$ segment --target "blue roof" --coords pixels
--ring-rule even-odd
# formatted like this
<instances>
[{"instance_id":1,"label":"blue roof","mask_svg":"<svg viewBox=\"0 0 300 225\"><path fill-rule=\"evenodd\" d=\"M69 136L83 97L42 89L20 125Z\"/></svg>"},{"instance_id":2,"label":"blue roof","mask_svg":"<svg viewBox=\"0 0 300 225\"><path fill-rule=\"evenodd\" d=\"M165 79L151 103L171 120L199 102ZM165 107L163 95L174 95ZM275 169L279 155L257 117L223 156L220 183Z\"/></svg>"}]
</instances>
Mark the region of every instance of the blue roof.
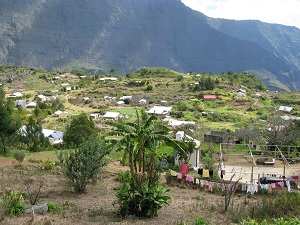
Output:
<instances>
[{"instance_id":1,"label":"blue roof","mask_svg":"<svg viewBox=\"0 0 300 225\"><path fill-rule=\"evenodd\" d=\"M64 133L59 131L56 131L52 133L47 137L49 137L57 139L62 139L64 135Z\"/></svg>"}]
</instances>

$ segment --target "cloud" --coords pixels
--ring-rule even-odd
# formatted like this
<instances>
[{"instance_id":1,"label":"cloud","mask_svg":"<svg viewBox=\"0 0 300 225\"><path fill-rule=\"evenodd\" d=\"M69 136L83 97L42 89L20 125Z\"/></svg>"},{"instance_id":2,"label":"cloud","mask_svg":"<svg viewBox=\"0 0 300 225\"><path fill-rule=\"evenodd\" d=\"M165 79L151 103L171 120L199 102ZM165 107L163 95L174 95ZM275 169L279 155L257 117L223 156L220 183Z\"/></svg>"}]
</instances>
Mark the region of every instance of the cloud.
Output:
<instances>
[{"instance_id":1,"label":"cloud","mask_svg":"<svg viewBox=\"0 0 300 225\"><path fill-rule=\"evenodd\" d=\"M228 19L243 20L254 19L269 23L275 23L292 26L296 26L300 29L300 15L299 11L300 7L300 0L182 0L182 2L188 6L193 9L201 12L208 16L216 18L223 18Z\"/></svg>"}]
</instances>

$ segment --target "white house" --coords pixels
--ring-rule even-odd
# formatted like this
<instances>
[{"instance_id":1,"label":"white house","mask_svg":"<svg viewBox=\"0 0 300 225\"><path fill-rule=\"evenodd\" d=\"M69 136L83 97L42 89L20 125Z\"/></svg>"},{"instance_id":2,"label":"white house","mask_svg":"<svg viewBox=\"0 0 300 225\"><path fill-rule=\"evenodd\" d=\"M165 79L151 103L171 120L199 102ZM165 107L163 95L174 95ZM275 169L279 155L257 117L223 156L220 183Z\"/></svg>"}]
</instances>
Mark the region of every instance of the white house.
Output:
<instances>
[{"instance_id":1,"label":"white house","mask_svg":"<svg viewBox=\"0 0 300 225\"><path fill-rule=\"evenodd\" d=\"M35 99L38 101L43 101L44 103L47 99L47 97L41 94L37 95L36 95Z\"/></svg>"},{"instance_id":2,"label":"white house","mask_svg":"<svg viewBox=\"0 0 300 225\"><path fill-rule=\"evenodd\" d=\"M293 107L284 106L280 106L278 110L281 111L290 113L293 109Z\"/></svg>"},{"instance_id":3,"label":"white house","mask_svg":"<svg viewBox=\"0 0 300 225\"><path fill-rule=\"evenodd\" d=\"M195 147L194 151L190 156L190 162L193 167L198 167L200 164L200 150L201 142L189 136L184 134L184 131L178 131L176 134L176 140L183 140L184 136L187 139L195 142ZM175 160L175 165L178 165L179 163L178 157L176 157Z\"/></svg>"},{"instance_id":4,"label":"white house","mask_svg":"<svg viewBox=\"0 0 300 225\"><path fill-rule=\"evenodd\" d=\"M147 100L145 99L141 99L140 101L139 99L139 104L146 104L147 102Z\"/></svg>"},{"instance_id":5,"label":"white house","mask_svg":"<svg viewBox=\"0 0 300 225\"><path fill-rule=\"evenodd\" d=\"M63 141L63 137L64 133L63 132L47 129L42 129L42 131L45 137L48 138L51 145L58 144L62 143Z\"/></svg>"},{"instance_id":6,"label":"white house","mask_svg":"<svg viewBox=\"0 0 300 225\"><path fill-rule=\"evenodd\" d=\"M44 137L48 138L51 145L58 144L63 142L63 137L64 133L60 131L53 130L47 129L42 129L42 134L43 132ZM23 125L19 130L19 134L23 136L27 136L27 130L25 125Z\"/></svg>"},{"instance_id":7,"label":"white house","mask_svg":"<svg viewBox=\"0 0 300 225\"><path fill-rule=\"evenodd\" d=\"M35 108L36 106L36 102L29 102L26 106L26 108Z\"/></svg>"},{"instance_id":8,"label":"white house","mask_svg":"<svg viewBox=\"0 0 300 225\"><path fill-rule=\"evenodd\" d=\"M168 122L168 126L170 126L174 128L174 127L188 124L195 125L196 123L192 121L181 121L170 118L172 117L167 116L163 121L167 121Z\"/></svg>"},{"instance_id":9,"label":"white house","mask_svg":"<svg viewBox=\"0 0 300 225\"><path fill-rule=\"evenodd\" d=\"M123 101L118 101L117 100L116 105L119 106L125 105L125 102Z\"/></svg>"},{"instance_id":10,"label":"white house","mask_svg":"<svg viewBox=\"0 0 300 225\"><path fill-rule=\"evenodd\" d=\"M119 100L123 100L123 101L127 99L131 100L132 98L132 96L123 96L119 98L121 99Z\"/></svg>"},{"instance_id":11,"label":"white house","mask_svg":"<svg viewBox=\"0 0 300 225\"><path fill-rule=\"evenodd\" d=\"M59 111L54 112L54 115L58 117L60 117L65 116L69 114L69 112L64 111L66 112L62 111L58 110Z\"/></svg>"},{"instance_id":12,"label":"white house","mask_svg":"<svg viewBox=\"0 0 300 225\"><path fill-rule=\"evenodd\" d=\"M96 119L100 117L100 113L92 113L88 116L92 119Z\"/></svg>"},{"instance_id":13,"label":"white house","mask_svg":"<svg viewBox=\"0 0 300 225\"><path fill-rule=\"evenodd\" d=\"M100 78L99 81L104 81L102 82L111 81L117 81L117 78L115 77L106 77L104 78Z\"/></svg>"},{"instance_id":14,"label":"white house","mask_svg":"<svg viewBox=\"0 0 300 225\"><path fill-rule=\"evenodd\" d=\"M155 115L165 115L169 114L172 109L172 107L156 106L153 107L149 110L147 112L148 114Z\"/></svg>"},{"instance_id":15,"label":"white house","mask_svg":"<svg viewBox=\"0 0 300 225\"><path fill-rule=\"evenodd\" d=\"M16 92L9 96L9 97L13 98L22 97L23 95L23 94L19 92Z\"/></svg>"},{"instance_id":16,"label":"white house","mask_svg":"<svg viewBox=\"0 0 300 225\"><path fill-rule=\"evenodd\" d=\"M117 112L106 112L105 115L102 116L103 119L116 119L121 117L121 113Z\"/></svg>"}]
</instances>

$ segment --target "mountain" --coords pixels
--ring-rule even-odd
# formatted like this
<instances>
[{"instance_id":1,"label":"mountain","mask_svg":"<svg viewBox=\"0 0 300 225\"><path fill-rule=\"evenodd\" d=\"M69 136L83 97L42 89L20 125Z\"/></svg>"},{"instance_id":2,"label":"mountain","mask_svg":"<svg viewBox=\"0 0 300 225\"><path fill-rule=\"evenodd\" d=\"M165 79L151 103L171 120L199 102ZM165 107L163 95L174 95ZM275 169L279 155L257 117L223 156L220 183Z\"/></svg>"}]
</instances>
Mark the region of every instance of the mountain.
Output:
<instances>
[{"instance_id":1,"label":"mountain","mask_svg":"<svg viewBox=\"0 0 300 225\"><path fill-rule=\"evenodd\" d=\"M114 67L118 73L127 73L132 72L142 67L164 67L183 72L206 72L219 73L231 71L250 71L263 79L269 86L285 90L300 89L300 30L294 27L272 24L268 24L257 21L238 21L210 18L185 6L180 0L45 0L0 0L0 64L7 65L22 65L50 70L57 70L83 67L105 72Z\"/></svg>"}]
</instances>

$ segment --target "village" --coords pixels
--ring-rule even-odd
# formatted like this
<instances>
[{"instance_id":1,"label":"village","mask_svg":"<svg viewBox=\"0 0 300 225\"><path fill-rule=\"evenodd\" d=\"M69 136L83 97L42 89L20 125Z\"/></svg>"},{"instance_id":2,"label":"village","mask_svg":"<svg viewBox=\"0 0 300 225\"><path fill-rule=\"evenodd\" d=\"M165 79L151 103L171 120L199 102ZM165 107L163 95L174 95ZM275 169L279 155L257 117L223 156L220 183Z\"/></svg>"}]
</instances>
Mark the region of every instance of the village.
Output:
<instances>
[{"instance_id":1,"label":"village","mask_svg":"<svg viewBox=\"0 0 300 225\"><path fill-rule=\"evenodd\" d=\"M45 74L44 71L30 88L33 76L37 76L35 72L22 79L18 78L8 83L3 77L1 81L6 99L13 102L15 110L21 110L27 115L41 116L40 120L43 136L48 139L53 149L62 149L64 145L64 135L73 118L80 114L84 113L102 135L114 128L110 125L120 121L134 122L137 110L144 110L149 117L153 116L157 117L158 121L168 128L176 141L183 142L191 142L193 147L188 152L185 160L172 153L161 159L162 171L164 183L176 188L178 193L190 190L194 193L184 200L190 201L189 208L199 204L191 200L200 194L196 191L201 190L208 194L217 193L224 193L224 188L229 190L224 196L230 200L224 205L227 210L235 193L256 196L266 192L272 195L278 192L297 192L299 188L299 176L300 170L298 157L299 146L262 141L257 135L245 134L241 136L243 126L251 121L258 121L264 124L265 128L262 133L273 134L281 131L293 121L297 121L299 106L297 102L290 105L281 104L274 104L273 99L279 100L281 96L289 95L273 90L269 90L265 87L260 89L242 85L245 74L238 75L240 81L233 82L226 78L220 78L215 74L213 82L208 74L182 74L159 68L151 68L147 70L148 75L143 75L144 69L128 76L118 76L111 74L103 76L87 75L78 75L70 73L54 74ZM102 174L100 179L106 179L110 181L121 171L125 171L129 168L123 165L119 158L110 157L112 161L107 165L112 171L108 172L109 176ZM40 159L34 159L34 150L25 157L23 165L35 166L34 160L58 162L56 154L51 154L48 159L39 154ZM9 160L3 159L2 167L13 165L13 159ZM20 135L27 136L26 123L19 130ZM276 116L272 123L266 119L271 114ZM187 222L197 211L192 210L188 214ZM111 190L107 187L105 196L113 194ZM173 219L179 224L181 215ZM1 189L2 194L7 185L3 183ZM219 200L215 204L219 205L222 198L217 194ZM105 217L105 213L100 213L96 217ZM139 220L133 219L132 223L140 224ZM42 215L39 220L50 220ZM54 215L56 221L61 219L59 215ZM61 176L57 182L65 182ZM14 224L9 218L6 224ZM156 224L156 220L145 224ZM255 196L251 201L258 201ZM161 224L170 224L168 221ZM217 221L222 224L227 222ZM54 171L60 171L57 167ZM92 187L94 193L96 187ZM207 158L213 159L208 162ZM112 210L112 206L107 207ZM207 86L202 85L206 82Z\"/></svg>"}]
</instances>

